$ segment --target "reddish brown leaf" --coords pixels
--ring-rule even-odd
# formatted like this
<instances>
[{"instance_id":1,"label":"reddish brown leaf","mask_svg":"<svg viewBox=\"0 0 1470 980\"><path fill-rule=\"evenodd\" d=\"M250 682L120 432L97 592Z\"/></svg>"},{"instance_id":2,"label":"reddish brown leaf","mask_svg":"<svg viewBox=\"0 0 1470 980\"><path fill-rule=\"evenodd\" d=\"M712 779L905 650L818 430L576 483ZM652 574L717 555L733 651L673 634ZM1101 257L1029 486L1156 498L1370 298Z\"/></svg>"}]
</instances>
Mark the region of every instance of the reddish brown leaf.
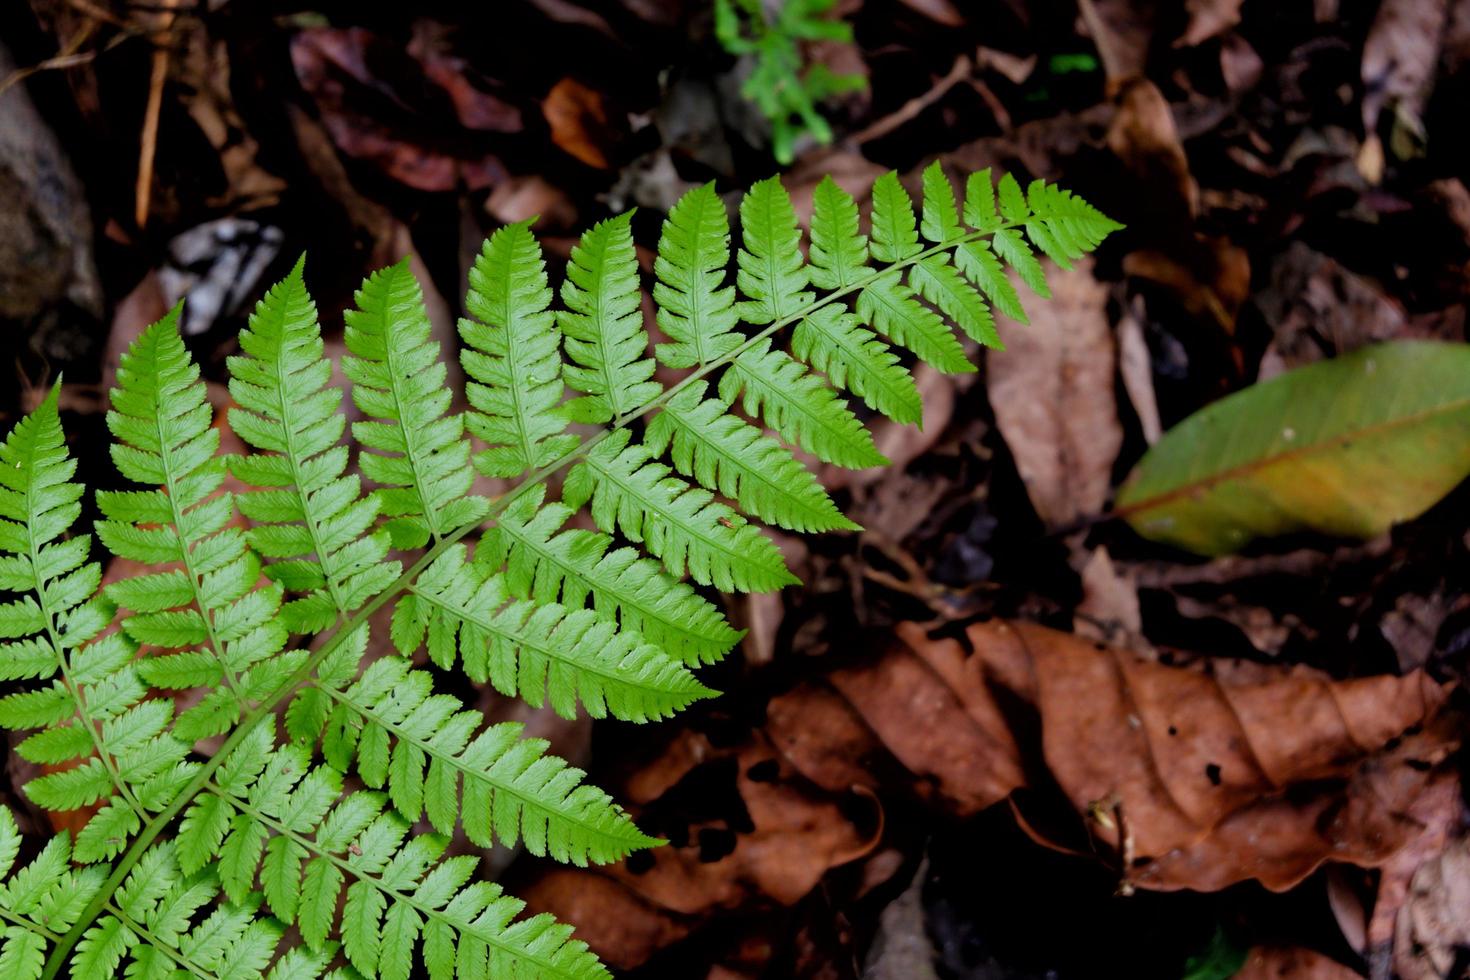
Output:
<instances>
[{"instance_id":1,"label":"reddish brown leaf","mask_svg":"<svg viewBox=\"0 0 1470 980\"><path fill-rule=\"evenodd\" d=\"M558 81L547 94L542 104L543 113L551 131L552 140L566 152L590 166L600 169L608 169L610 164L606 149L612 138L607 112L601 94L570 77Z\"/></svg>"}]
</instances>

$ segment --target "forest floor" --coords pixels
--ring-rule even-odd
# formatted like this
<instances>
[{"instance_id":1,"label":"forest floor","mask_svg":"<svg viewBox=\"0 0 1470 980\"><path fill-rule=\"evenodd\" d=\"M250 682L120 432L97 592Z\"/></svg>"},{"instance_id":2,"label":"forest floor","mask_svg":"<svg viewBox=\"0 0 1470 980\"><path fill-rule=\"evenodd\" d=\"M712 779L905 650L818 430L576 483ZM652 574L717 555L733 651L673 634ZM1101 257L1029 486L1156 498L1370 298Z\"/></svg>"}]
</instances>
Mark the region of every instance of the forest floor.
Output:
<instances>
[{"instance_id":1,"label":"forest floor","mask_svg":"<svg viewBox=\"0 0 1470 980\"><path fill-rule=\"evenodd\" d=\"M0 6L0 306L5 427L65 371L64 411L90 485L106 485L104 395L129 340L186 294L185 339L222 398L226 358L256 298L303 253L332 349L361 275L412 252L443 342L452 345L469 265L494 227L534 217L556 281L580 230L632 206L639 249L651 260L661 218L682 192L708 180L731 196L779 169L803 216L824 173L859 195L891 168L912 188L933 159L957 178L983 167L1063 184L1127 226L1037 305L1029 326L1000 322L1005 351L989 351L978 375L917 374L926 402L923 427L875 426L888 469L822 476L862 532L778 540L803 587L723 601L746 639L702 680L726 695L659 726L563 721L485 691L463 691L494 717L522 719L672 844L605 869L572 870L507 852L491 856L508 888L568 922L626 977L965 978L1470 977L1470 875L1460 711L1470 667L1470 486L1460 485L1422 515L1365 541L1305 533L1262 540L1229 557L1203 559L1142 537L1108 506L1150 444L1201 407L1287 371L1387 340L1465 340L1470 284L1470 0L1190 0L843 0L830 14L852 25L855 40L807 44L805 55L867 82L823 104L833 142L798 141L789 168L773 160L767 124L739 90L751 64L721 48L707 0L529 0L408 4L37 0Z\"/></svg>"}]
</instances>

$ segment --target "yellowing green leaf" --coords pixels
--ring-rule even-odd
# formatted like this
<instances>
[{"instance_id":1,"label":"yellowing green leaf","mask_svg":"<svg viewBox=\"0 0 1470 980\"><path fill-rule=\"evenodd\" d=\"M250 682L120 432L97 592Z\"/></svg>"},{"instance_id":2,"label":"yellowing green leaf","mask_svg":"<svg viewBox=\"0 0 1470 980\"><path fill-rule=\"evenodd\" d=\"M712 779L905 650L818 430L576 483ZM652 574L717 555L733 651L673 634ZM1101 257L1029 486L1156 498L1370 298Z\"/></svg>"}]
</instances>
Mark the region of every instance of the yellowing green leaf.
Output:
<instances>
[{"instance_id":1,"label":"yellowing green leaf","mask_svg":"<svg viewBox=\"0 0 1470 980\"><path fill-rule=\"evenodd\" d=\"M1146 537L1209 556L1233 552L1255 538L1304 530L1365 539L1423 513L1470 473L1470 345L1423 341L1404 341L1365 348L1342 357L1301 368L1229 396L1195 414L1170 431L1140 461L1116 497L1116 512Z\"/></svg>"}]
</instances>

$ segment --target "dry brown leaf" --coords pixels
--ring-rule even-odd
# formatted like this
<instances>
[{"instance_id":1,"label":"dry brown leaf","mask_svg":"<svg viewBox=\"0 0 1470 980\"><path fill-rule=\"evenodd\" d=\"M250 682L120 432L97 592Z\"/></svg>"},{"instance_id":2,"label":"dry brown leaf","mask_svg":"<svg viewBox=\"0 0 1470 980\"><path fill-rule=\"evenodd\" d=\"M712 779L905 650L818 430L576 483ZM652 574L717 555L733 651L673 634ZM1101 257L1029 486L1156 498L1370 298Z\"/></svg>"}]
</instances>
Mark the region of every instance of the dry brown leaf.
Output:
<instances>
[{"instance_id":1,"label":"dry brown leaf","mask_svg":"<svg viewBox=\"0 0 1470 980\"><path fill-rule=\"evenodd\" d=\"M1243 0L1186 0L1185 5L1190 17L1184 36L1175 41L1175 47L1195 46L1240 24Z\"/></svg>"},{"instance_id":2,"label":"dry brown leaf","mask_svg":"<svg viewBox=\"0 0 1470 980\"><path fill-rule=\"evenodd\" d=\"M1082 262L1071 271L1049 270L1054 299L1036 308L1031 326L1007 333L1007 349L987 352L987 385L996 420L1037 513L1051 525L1063 524L1103 508L1110 486L1112 468L1122 441L1113 386L1115 362L1114 342L1105 310L1109 290L1091 276L1091 262Z\"/></svg>"},{"instance_id":3,"label":"dry brown leaf","mask_svg":"<svg viewBox=\"0 0 1470 980\"><path fill-rule=\"evenodd\" d=\"M1463 948L1470 947L1470 841L1459 840L1419 868L1413 877L1407 900L1398 911L1395 935L1394 968L1404 980L1445 980L1449 978Z\"/></svg>"},{"instance_id":4,"label":"dry brown leaf","mask_svg":"<svg viewBox=\"0 0 1470 980\"><path fill-rule=\"evenodd\" d=\"M911 792L959 815L970 814L999 801L1024 784L1056 784L1097 842L1120 856L1126 884L1160 890L1217 890L1253 877L1272 890L1290 888L1327 860L1379 867L1416 842L1430 821L1422 807L1456 779L1439 765L1456 745L1452 721L1437 713L1446 691L1419 672L1335 682L1311 670L1218 660L1198 667L1167 666L1031 624L995 622L969 628L969 650L953 639L931 639L911 623L899 628L901 641L883 657L833 673L828 688L807 685L771 702L769 736L796 768L813 781L832 790L882 784L883 748L903 769ZM1035 772L1034 724L1039 717L1045 776Z\"/></svg>"},{"instance_id":5,"label":"dry brown leaf","mask_svg":"<svg viewBox=\"0 0 1470 980\"><path fill-rule=\"evenodd\" d=\"M661 798L693 783L701 795L698 811L709 816L686 828L680 843L641 853L636 860L590 872L558 870L540 876L520 894L535 911L550 911L573 925L598 954L618 967L632 967L721 911L758 904L791 906L806 896L829 869L865 856L877 844L882 826L881 811L862 830L852 822L853 807L842 805L845 797L816 788L791 769L759 733L734 750L717 750L701 737L685 734L628 783L626 797L642 806L645 829L662 830L656 822ZM728 852L709 854L709 842L725 840ZM723 772L733 779L733 793L726 797Z\"/></svg>"},{"instance_id":6,"label":"dry brown leaf","mask_svg":"<svg viewBox=\"0 0 1470 980\"><path fill-rule=\"evenodd\" d=\"M1107 144L1134 176L1140 185L1149 187L1153 207L1166 206L1172 211L1180 207L1189 216L1196 214L1199 207L1199 189L1192 176L1172 110L1160 91L1150 80L1138 79L1127 84L1117 97L1118 110L1108 130Z\"/></svg>"},{"instance_id":7,"label":"dry brown leaf","mask_svg":"<svg viewBox=\"0 0 1470 980\"><path fill-rule=\"evenodd\" d=\"M594 168L607 169L611 166L606 150L611 138L607 111L600 93L567 76L555 84L543 99L542 109L554 143L572 156Z\"/></svg>"},{"instance_id":8,"label":"dry brown leaf","mask_svg":"<svg viewBox=\"0 0 1470 980\"><path fill-rule=\"evenodd\" d=\"M904 5L932 20L947 27L957 28L965 26L967 20L951 0L900 0Z\"/></svg>"},{"instance_id":9,"label":"dry brown leaf","mask_svg":"<svg viewBox=\"0 0 1470 980\"><path fill-rule=\"evenodd\" d=\"M1118 325L1119 373L1139 421L1145 441L1151 446L1161 437L1163 429L1153 379L1152 359L1142 325L1142 297L1137 297L1131 307L1126 308Z\"/></svg>"},{"instance_id":10,"label":"dry brown leaf","mask_svg":"<svg viewBox=\"0 0 1470 980\"><path fill-rule=\"evenodd\" d=\"M1357 972L1315 951L1299 948L1277 947L1256 947L1251 950L1242 969L1234 975L1233 980L1362 980Z\"/></svg>"},{"instance_id":11,"label":"dry brown leaf","mask_svg":"<svg viewBox=\"0 0 1470 980\"><path fill-rule=\"evenodd\" d=\"M1417 120L1421 117L1433 80L1448 14L1447 0L1383 0L1364 45L1361 72L1365 90L1362 101L1364 128L1370 135L1376 129L1380 113L1385 107L1394 106Z\"/></svg>"},{"instance_id":12,"label":"dry brown leaf","mask_svg":"<svg viewBox=\"0 0 1470 980\"><path fill-rule=\"evenodd\" d=\"M1154 32L1155 11L1152 4L1135 0L1079 0L1078 7L1082 22L1096 45L1109 83L1113 85L1143 74Z\"/></svg>"},{"instance_id":13,"label":"dry brown leaf","mask_svg":"<svg viewBox=\"0 0 1470 980\"><path fill-rule=\"evenodd\" d=\"M399 48L362 27L311 27L292 35L290 50L292 63L301 85L314 99L334 144L346 155L369 162L393 179L420 190L441 191L462 187L477 189L490 186L507 176L495 155L467 152L452 140L457 129L473 128L507 132L520 128L519 113L492 95L471 89L460 73L427 52L417 57L412 49ZM436 120L431 117L441 98L452 119ZM374 71L389 68L402 78L380 79ZM451 91L424 82L453 79Z\"/></svg>"},{"instance_id":14,"label":"dry brown leaf","mask_svg":"<svg viewBox=\"0 0 1470 980\"><path fill-rule=\"evenodd\" d=\"M1074 629L1081 635L1142 652L1142 620L1137 585L1128 573L1118 570L1105 547L1098 547L1087 558L1080 572L1083 596L1074 616Z\"/></svg>"}]
</instances>

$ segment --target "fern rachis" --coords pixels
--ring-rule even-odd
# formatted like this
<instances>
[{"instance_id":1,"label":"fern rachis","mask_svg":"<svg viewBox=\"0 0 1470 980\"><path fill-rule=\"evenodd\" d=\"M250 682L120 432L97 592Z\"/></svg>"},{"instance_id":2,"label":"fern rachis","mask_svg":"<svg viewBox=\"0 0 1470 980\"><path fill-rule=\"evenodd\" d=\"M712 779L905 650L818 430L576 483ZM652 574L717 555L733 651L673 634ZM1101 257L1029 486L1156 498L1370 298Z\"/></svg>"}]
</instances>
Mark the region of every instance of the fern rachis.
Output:
<instances>
[{"instance_id":1,"label":"fern rachis","mask_svg":"<svg viewBox=\"0 0 1470 980\"><path fill-rule=\"evenodd\" d=\"M405 978L419 961L432 976L603 976L592 953L546 916L517 921L521 904L475 876L477 859L443 854L457 828L481 848L499 842L574 863L608 862L654 844L609 797L514 726L496 725L442 693L414 655L558 711L644 722L711 695L691 669L720 658L741 636L686 579L725 591L771 590L795 581L776 547L748 517L804 531L852 526L788 446L850 468L883 463L839 387L902 423L919 418L918 390L888 338L946 371L970 369L950 321L979 343L995 343L989 306L1020 312L1006 265L1040 292L1046 283L1031 246L1065 264L1117 227L1085 204L1047 185L972 177L962 207L937 166L926 172L921 216L894 176L878 181L868 237L854 201L828 180L817 189L809 265L789 197L773 178L746 194L732 284L729 218L710 185L687 194L665 222L654 270L655 317L671 341L649 348L628 216L605 220L582 237L555 308L539 246L525 223L496 231L476 262L460 332L470 409L454 412L418 287L404 262L370 276L347 319L345 372L362 419L347 423L300 264L262 300L230 361L231 427L255 451L222 458L198 373L177 335L176 312L144 333L125 359L109 418L119 471L145 488L100 494L99 538L112 552L161 569L99 589L86 535L64 536L81 512L53 395L0 447L0 583L23 597L0 608L7 677L33 686L0 698L0 724L38 732L20 744L35 761L82 763L26 784L32 802L57 810L100 804L73 845L64 835L0 886L0 963L17 976L102 975L129 963L140 974L319 976L346 964L364 974ZM370 616L391 603L393 657L365 663ZM494 502L470 494L476 472L520 482ZM205 690L203 703L180 714L149 690ZM14 824L0 819L0 878L14 861ZM656 364L689 373L666 388L653 378ZM585 505L598 531L564 526ZM560 500L548 500L548 477L566 470ZM568 430L573 420L602 426L584 438ZM251 490L223 491L225 468ZM390 546L410 553L406 570L388 557ZM200 739L224 736L202 761ZM281 947L293 924L304 945Z\"/></svg>"}]
</instances>

